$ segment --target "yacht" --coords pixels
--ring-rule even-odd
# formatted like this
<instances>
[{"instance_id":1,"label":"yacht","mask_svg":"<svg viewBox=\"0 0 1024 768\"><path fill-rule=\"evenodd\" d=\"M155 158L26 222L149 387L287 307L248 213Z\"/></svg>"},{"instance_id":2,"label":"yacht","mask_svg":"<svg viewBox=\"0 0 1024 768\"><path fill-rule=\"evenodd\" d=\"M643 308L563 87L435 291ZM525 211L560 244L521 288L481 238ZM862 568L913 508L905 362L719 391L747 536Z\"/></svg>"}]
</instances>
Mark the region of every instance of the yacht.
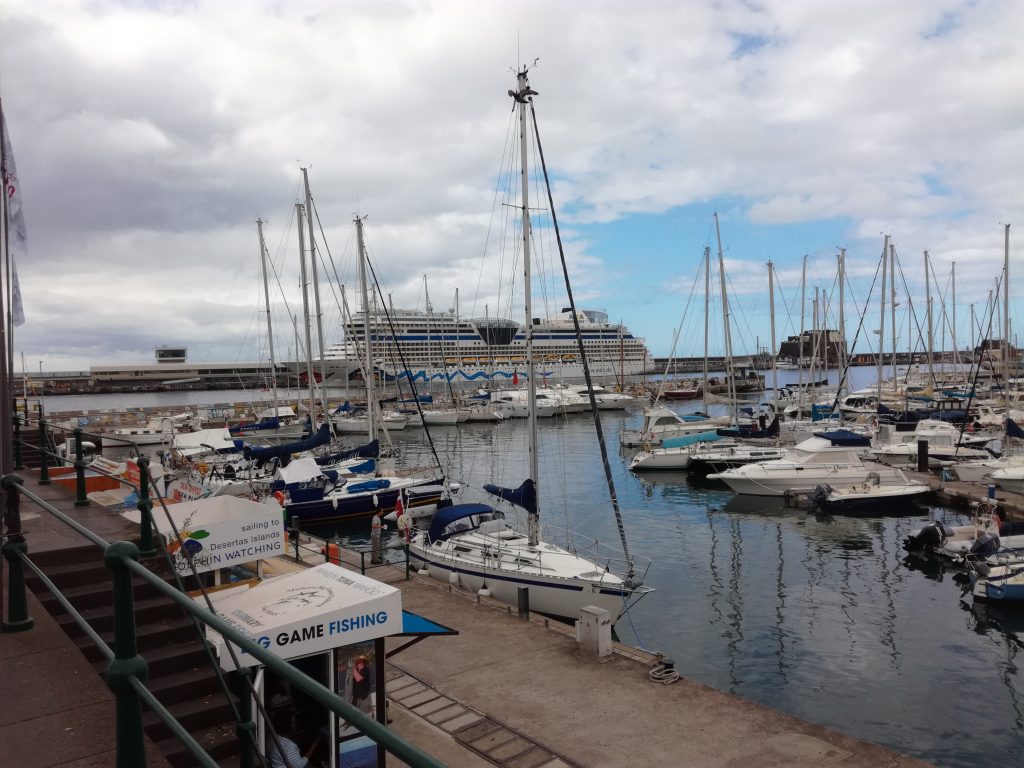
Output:
<instances>
[{"instance_id":1,"label":"yacht","mask_svg":"<svg viewBox=\"0 0 1024 768\"><path fill-rule=\"evenodd\" d=\"M853 485L867 481L872 472L878 475L878 485L903 485L909 481L901 470L874 463L865 463L860 456L871 444L869 437L846 430L840 429L829 432L820 432L787 451L784 458L747 465L709 475L709 479L721 480L737 493L766 496L784 496L788 491L799 490L809 491L824 483L835 487Z\"/></svg>"}]
</instances>

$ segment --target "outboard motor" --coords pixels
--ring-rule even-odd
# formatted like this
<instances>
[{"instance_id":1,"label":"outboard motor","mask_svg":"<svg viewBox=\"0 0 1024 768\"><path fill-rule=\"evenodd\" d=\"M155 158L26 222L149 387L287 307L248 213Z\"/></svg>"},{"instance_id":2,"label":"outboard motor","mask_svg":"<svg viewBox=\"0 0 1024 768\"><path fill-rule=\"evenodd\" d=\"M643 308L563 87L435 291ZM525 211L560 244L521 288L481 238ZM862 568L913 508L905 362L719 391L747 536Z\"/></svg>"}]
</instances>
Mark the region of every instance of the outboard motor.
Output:
<instances>
[{"instance_id":1,"label":"outboard motor","mask_svg":"<svg viewBox=\"0 0 1024 768\"><path fill-rule=\"evenodd\" d=\"M904 549L909 552L920 551L930 551L940 547L949 535L940 521L934 521L920 529L917 533L906 537L903 543Z\"/></svg>"},{"instance_id":2,"label":"outboard motor","mask_svg":"<svg viewBox=\"0 0 1024 768\"><path fill-rule=\"evenodd\" d=\"M1000 540L998 535L994 533L989 532L981 534L972 545L969 553L980 559L995 554L1000 548Z\"/></svg>"},{"instance_id":3,"label":"outboard motor","mask_svg":"<svg viewBox=\"0 0 1024 768\"><path fill-rule=\"evenodd\" d=\"M819 484L809 496L809 500L813 506L820 508L824 506L828 496L832 492L833 488L827 484Z\"/></svg>"}]
</instances>

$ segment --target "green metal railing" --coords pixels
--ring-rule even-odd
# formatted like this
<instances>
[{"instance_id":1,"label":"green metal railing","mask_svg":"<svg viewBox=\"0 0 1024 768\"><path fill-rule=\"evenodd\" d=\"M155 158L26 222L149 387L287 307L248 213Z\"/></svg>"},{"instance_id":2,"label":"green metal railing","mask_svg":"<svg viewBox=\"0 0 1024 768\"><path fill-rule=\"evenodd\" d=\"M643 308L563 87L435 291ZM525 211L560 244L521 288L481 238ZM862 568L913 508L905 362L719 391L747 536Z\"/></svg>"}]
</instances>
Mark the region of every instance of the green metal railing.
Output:
<instances>
[{"instance_id":1,"label":"green metal railing","mask_svg":"<svg viewBox=\"0 0 1024 768\"><path fill-rule=\"evenodd\" d=\"M24 487L23 478L14 474L3 477L0 486L9 493L28 499L103 550L105 564L112 570L115 644L113 651L28 556L27 545L18 536L4 543L3 553L9 564L8 620L3 624L5 631L26 631L32 629L32 619L28 614L24 570L27 566L55 596L60 604L109 661L104 679L116 698L117 768L133 768L146 765L141 709L144 700L202 766L216 766L215 762L146 687L149 666L137 650L132 576L138 576L200 623L211 628L281 678L336 715L342 717L383 748L414 768L444 768L443 764L400 737L344 699L273 654L209 610L199 607L189 596L163 580L139 562L140 548L126 541L110 543ZM243 703L237 731L243 745L243 765L251 765L256 729L247 705L252 685L247 684L248 670L238 670L233 681ZM140 459L143 488L148 485L148 471ZM144 516L143 530L152 530ZM140 490L140 506L144 492Z\"/></svg>"}]
</instances>

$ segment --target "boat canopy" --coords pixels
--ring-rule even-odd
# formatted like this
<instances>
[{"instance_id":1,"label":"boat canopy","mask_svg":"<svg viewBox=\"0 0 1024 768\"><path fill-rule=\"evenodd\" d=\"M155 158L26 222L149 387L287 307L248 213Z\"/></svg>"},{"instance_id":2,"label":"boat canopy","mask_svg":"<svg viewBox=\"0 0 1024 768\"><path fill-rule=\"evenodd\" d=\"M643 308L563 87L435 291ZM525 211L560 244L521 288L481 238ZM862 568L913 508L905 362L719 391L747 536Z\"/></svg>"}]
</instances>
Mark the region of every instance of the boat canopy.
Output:
<instances>
[{"instance_id":1,"label":"boat canopy","mask_svg":"<svg viewBox=\"0 0 1024 768\"><path fill-rule=\"evenodd\" d=\"M829 432L822 432L814 433L814 437L821 438L830 442L833 447L869 447L871 444L870 438L865 435L860 434L844 429L840 429Z\"/></svg>"},{"instance_id":2,"label":"boat canopy","mask_svg":"<svg viewBox=\"0 0 1024 768\"><path fill-rule=\"evenodd\" d=\"M662 440L662 447L667 448L680 448L703 442L713 442L721 439L722 436L717 431L709 431Z\"/></svg>"},{"instance_id":3,"label":"boat canopy","mask_svg":"<svg viewBox=\"0 0 1024 768\"><path fill-rule=\"evenodd\" d=\"M779 421L777 417L763 430L758 424L740 425L735 428L721 429L717 429L717 434L722 437L741 438L751 439L758 438L769 438L778 436L779 432Z\"/></svg>"},{"instance_id":4,"label":"boat canopy","mask_svg":"<svg viewBox=\"0 0 1024 768\"><path fill-rule=\"evenodd\" d=\"M1006 426L1006 432L1009 437L1020 438L1024 438L1024 430L1011 418L1007 417Z\"/></svg>"},{"instance_id":5,"label":"boat canopy","mask_svg":"<svg viewBox=\"0 0 1024 768\"><path fill-rule=\"evenodd\" d=\"M518 488L510 489L491 484L484 485L485 491L521 507L531 514L536 514L537 506L536 487L532 479L527 478Z\"/></svg>"},{"instance_id":6,"label":"boat canopy","mask_svg":"<svg viewBox=\"0 0 1024 768\"><path fill-rule=\"evenodd\" d=\"M441 509L436 512L431 520L428 536L430 541L439 541L445 539L457 530L446 531L447 526L475 515L487 514L492 516L500 514L489 505L480 503L455 504ZM466 529L470 528L467 524Z\"/></svg>"}]
</instances>

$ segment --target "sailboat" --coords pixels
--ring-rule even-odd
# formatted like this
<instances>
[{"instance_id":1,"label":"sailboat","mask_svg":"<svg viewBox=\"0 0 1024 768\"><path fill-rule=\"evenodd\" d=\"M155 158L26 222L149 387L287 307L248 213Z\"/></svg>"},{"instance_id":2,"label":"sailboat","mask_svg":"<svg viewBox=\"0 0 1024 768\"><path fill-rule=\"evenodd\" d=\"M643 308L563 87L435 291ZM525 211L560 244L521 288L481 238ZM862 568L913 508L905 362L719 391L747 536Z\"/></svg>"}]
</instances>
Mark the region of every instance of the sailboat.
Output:
<instances>
[{"instance_id":1,"label":"sailboat","mask_svg":"<svg viewBox=\"0 0 1024 768\"><path fill-rule=\"evenodd\" d=\"M528 513L526 532L521 532L506 523L504 513L485 503L462 503L439 509L427 529L418 532L409 545L409 558L432 576L477 591L485 591L502 602L517 603L519 587L528 588L531 610L558 617L577 618L583 606L596 606L607 610L613 623L638 599L653 589L644 586L635 561L627 553L621 574L614 571L610 560L602 558L599 563L572 550L541 540L538 503L537 394L533 337L530 262L531 231L528 197L527 107L532 111L532 96L536 95L527 82L528 67L517 73L517 89L509 92L518 108L522 170L522 259L524 278L529 475L517 489L486 485L484 490L522 508ZM595 420L600 446L604 447L599 420ZM584 362L584 371L590 387L589 370Z\"/></svg>"}]
</instances>

